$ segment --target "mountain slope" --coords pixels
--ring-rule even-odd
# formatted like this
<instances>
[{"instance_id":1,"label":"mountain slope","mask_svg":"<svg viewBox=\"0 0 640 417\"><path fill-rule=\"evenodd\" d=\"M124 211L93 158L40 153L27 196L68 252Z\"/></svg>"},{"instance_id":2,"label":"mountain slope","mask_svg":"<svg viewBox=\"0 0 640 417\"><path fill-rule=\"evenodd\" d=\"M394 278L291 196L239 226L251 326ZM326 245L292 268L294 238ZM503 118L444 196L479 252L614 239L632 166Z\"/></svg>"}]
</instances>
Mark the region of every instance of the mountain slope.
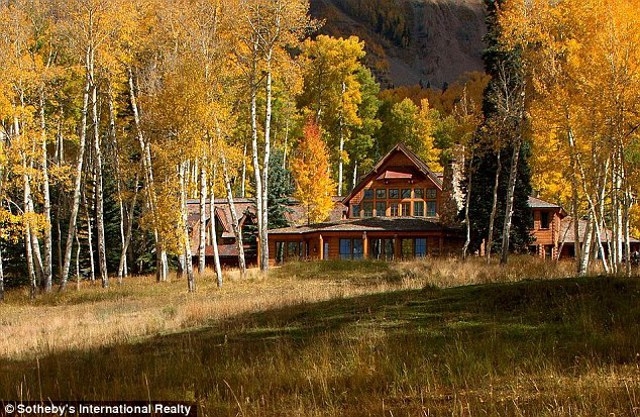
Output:
<instances>
[{"instance_id":1,"label":"mountain slope","mask_svg":"<svg viewBox=\"0 0 640 417\"><path fill-rule=\"evenodd\" d=\"M367 62L383 85L388 87L392 86L421 84L439 88L445 83L450 83L466 72L482 70L483 37L486 32L484 20L484 8L482 0L311 0L311 13L315 18L324 20L324 25L319 32L335 36L356 35L365 41L367 46Z\"/></svg>"}]
</instances>

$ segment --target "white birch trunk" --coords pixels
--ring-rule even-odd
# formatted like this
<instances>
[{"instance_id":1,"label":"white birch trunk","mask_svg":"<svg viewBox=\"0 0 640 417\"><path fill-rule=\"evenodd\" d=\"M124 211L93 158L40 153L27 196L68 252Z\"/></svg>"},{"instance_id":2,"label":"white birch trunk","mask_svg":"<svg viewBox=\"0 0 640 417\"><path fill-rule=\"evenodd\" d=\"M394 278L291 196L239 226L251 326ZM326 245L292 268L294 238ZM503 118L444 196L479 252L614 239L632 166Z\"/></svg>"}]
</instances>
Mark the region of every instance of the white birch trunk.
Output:
<instances>
[{"instance_id":1,"label":"white birch trunk","mask_svg":"<svg viewBox=\"0 0 640 417\"><path fill-rule=\"evenodd\" d=\"M93 134L93 157L94 167L96 216L98 263L102 288L108 288L109 282L106 259L106 248L104 222L104 211L103 176L102 171L103 167L102 160L102 153L99 132L99 120L97 98L97 86L94 79L94 60L92 56L91 66L90 69L93 82L92 95L92 112Z\"/></svg>"},{"instance_id":2,"label":"white birch trunk","mask_svg":"<svg viewBox=\"0 0 640 417\"><path fill-rule=\"evenodd\" d=\"M490 214L487 240L486 249L486 255L487 263L490 263L493 241L495 218L497 210L498 191L500 174L501 168L501 150L498 150L497 157L497 167L494 180L493 193L493 199L492 206Z\"/></svg>"},{"instance_id":3,"label":"white birch trunk","mask_svg":"<svg viewBox=\"0 0 640 417\"><path fill-rule=\"evenodd\" d=\"M517 177L517 172L520 150L522 142L522 138L518 135L512 154L507 193L507 197L505 209L505 219L503 224L501 256L500 264L506 264L508 260L510 235L511 224L513 212L513 205L515 188Z\"/></svg>"},{"instance_id":4,"label":"white birch trunk","mask_svg":"<svg viewBox=\"0 0 640 417\"><path fill-rule=\"evenodd\" d=\"M152 212L153 224L153 231L156 249L156 277L158 282L163 282L167 280L168 274L168 263L166 251L160 239L157 223L157 206L154 181L153 176L153 170L151 162L151 154L149 146L145 141L140 122L140 118L134 86L132 69L128 67L128 75L129 93L136 130L136 135L140 146L145 178L145 188L147 191L147 198L149 207Z\"/></svg>"},{"instance_id":5,"label":"white birch trunk","mask_svg":"<svg viewBox=\"0 0 640 417\"><path fill-rule=\"evenodd\" d=\"M75 261L76 277L76 288L79 289L81 277L80 268L80 256L81 246L77 232L76 232L73 238L75 239L76 247L77 248L76 253Z\"/></svg>"},{"instance_id":6,"label":"white birch trunk","mask_svg":"<svg viewBox=\"0 0 640 417\"><path fill-rule=\"evenodd\" d=\"M472 189L473 169L473 165L474 152L472 151L469 162L468 175L469 176L468 181L467 193L465 207L466 238L462 251L462 256L463 260L467 258L468 252L468 248L470 244L471 238L471 232L470 213L469 206L470 208Z\"/></svg>"},{"instance_id":7,"label":"white birch trunk","mask_svg":"<svg viewBox=\"0 0 640 417\"><path fill-rule=\"evenodd\" d=\"M198 259L198 272L201 276L205 273L206 261L206 215L207 181L206 171L204 163L202 163L200 169L200 197L199 212L200 216L199 223L199 232Z\"/></svg>"},{"instance_id":8,"label":"white birch trunk","mask_svg":"<svg viewBox=\"0 0 640 417\"><path fill-rule=\"evenodd\" d=\"M93 240L92 219L89 210L89 203L88 198L84 197L85 214L87 222L87 240L89 256L90 264L90 280L92 284L95 282L95 262L93 248ZM95 184L95 180L91 182Z\"/></svg>"},{"instance_id":9,"label":"white birch trunk","mask_svg":"<svg viewBox=\"0 0 640 417\"><path fill-rule=\"evenodd\" d=\"M131 202L130 208L127 210L125 210L127 217L127 228L124 241L122 247L118 271L118 280L121 284L123 276L128 276L127 265L127 253L132 237L133 215L136 203L138 192L138 173L136 176L134 183L134 195Z\"/></svg>"},{"instance_id":10,"label":"white birch trunk","mask_svg":"<svg viewBox=\"0 0 640 417\"><path fill-rule=\"evenodd\" d=\"M188 224L188 212L185 179L186 162L182 162L179 167L180 194L182 221L182 236L185 261L185 267L187 275L188 292L195 292L195 283L193 269L193 265L191 249L191 243Z\"/></svg>"},{"instance_id":11,"label":"white birch trunk","mask_svg":"<svg viewBox=\"0 0 640 417\"><path fill-rule=\"evenodd\" d=\"M223 176L227 193L227 199L230 209L231 221L234 234L236 238L236 242L238 253L238 260L241 276L244 277L246 273L246 265L244 251L244 245L242 233L238 220L237 211L236 213L231 186L231 183L226 164L226 158L223 152L221 154L221 159L223 167Z\"/></svg>"},{"instance_id":12,"label":"white birch trunk","mask_svg":"<svg viewBox=\"0 0 640 417\"><path fill-rule=\"evenodd\" d=\"M584 233L583 244L581 252L580 267L579 265L578 275L583 276L587 275L589 269L590 253L592 241L592 226L593 220L590 213L589 215L589 219ZM576 244L577 246L579 243L579 236L577 233ZM574 221L578 222L578 218Z\"/></svg>"},{"instance_id":13,"label":"white birch trunk","mask_svg":"<svg viewBox=\"0 0 640 417\"><path fill-rule=\"evenodd\" d=\"M51 210L50 187L48 168L47 141L45 117L45 102L44 91L41 89L40 100L41 148L42 153L41 158L41 164L43 184L42 183L43 199L43 213L45 216L46 223L44 227L43 239L44 247L43 276L43 287L45 292L50 292L52 289L52 256L53 248L52 233Z\"/></svg>"},{"instance_id":14,"label":"white birch trunk","mask_svg":"<svg viewBox=\"0 0 640 417\"><path fill-rule=\"evenodd\" d=\"M247 148L247 144L245 143L243 147L242 169L241 178L241 197L244 198L246 197L246 169L247 165L246 160Z\"/></svg>"},{"instance_id":15,"label":"white birch trunk","mask_svg":"<svg viewBox=\"0 0 640 417\"><path fill-rule=\"evenodd\" d=\"M116 175L116 189L120 218L119 227L121 246L121 253L117 275L118 283L122 283L123 276L128 276L128 269L126 251L127 253L127 232L124 230L127 229L131 219L126 219L127 214L122 196L123 183L122 176L118 154L119 149L117 141L116 124L116 116L112 89L110 87L108 92L109 120L109 130L112 143L115 151L114 160ZM136 177L133 202L134 202L137 195L137 175Z\"/></svg>"},{"instance_id":16,"label":"white birch trunk","mask_svg":"<svg viewBox=\"0 0 640 417\"><path fill-rule=\"evenodd\" d=\"M211 185L210 208L210 222L211 238L211 242L213 249L214 258L214 262L216 277L217 287L221 288L223 284L223 278L220 260L219 255L219 251L218 247L216 230L215 211L215 188L214 183L216 182L212 179Z\"/></svg>"},{"instance_id":17,"label":"white birch trunk","mask_svg":"<svg viewBox=\"0 0 640 417\"><path fill-rule=\"evenodd\" d=\"M343 115L343 109L341 109L341 113L339 123L339 143L338 166L338 188L337 190L338 196L342 196L343 188L343 158L344 146L345 142L343 124L344 126ZM346 91L346 84L344 81L342 84L342 92L343 104L344 102L344 95Z\"/></svg>"},{"instance_id":18,"label":"white birch trunk","mask_svg":"<svg viewBox=\"0 0 640 417\"><path fill-rule=\"evenodd\" d=\"M263 200L261 167L259 163L257 111L257 87L254 83L252 87L251 104L251 117L252 139L252 160L254 169L255 185L256 211L258 226L258 236L261 236L261 232L263 229ZM228 174L225 161L223 159L223 168L226 184L230 189L230 181L228 181Z\"/></svg>"},{"instance_id":19,"label":"white birch trunk","mask_svg":"<svg viewBox=\"0 0 640 417\"><path fill-rule=\"evenodd\" d=\"M260 270L267 271L269 267L268 223L268 179L270 155L270 137L272 117L272 81L271 58L270 52L267 59L268 67L266 77L266 111L264 133L265 137L262 172L262 227L259 231L260 259Z\"/></svg>"},{"instance_id":20,"label":"white birch trunk","mask_svg":"<svg viewBox=\"0 0 640 417\"><path fill-rule=\"evenodd\" d=\"M65 254L60 289L64 289L67 282L70 268L73 242L73 238L76 233L76 224L80 203L82 179L83 165L86 138L88 105L89 98L90 82L89 76L87 73L83 95L83 102L79 146L75 171L76 175L74 187L73 202L69 224L65 249ZM89 54L89 50L87 50L87 55Z\"/></svg>"},{"instance_id":21,"label":"white birch trunk","mask_svg":"<svg viewBox=\"0 0 640 417\"><path fill-rule=\"evenodd\" d=\"M30 220L25 221L25 227L24 234L26 255L27 267L30 285L30 297L35 298L38 288L33 256L32 235ZM24 188L23 192L24 206L24 213L28 214L29 201L31 198L29 179L26 160L26 155L22 152L21 154L24 173L23 174ZM16 126L18 125L16 121Z\"/></svg>"}]
</instances>

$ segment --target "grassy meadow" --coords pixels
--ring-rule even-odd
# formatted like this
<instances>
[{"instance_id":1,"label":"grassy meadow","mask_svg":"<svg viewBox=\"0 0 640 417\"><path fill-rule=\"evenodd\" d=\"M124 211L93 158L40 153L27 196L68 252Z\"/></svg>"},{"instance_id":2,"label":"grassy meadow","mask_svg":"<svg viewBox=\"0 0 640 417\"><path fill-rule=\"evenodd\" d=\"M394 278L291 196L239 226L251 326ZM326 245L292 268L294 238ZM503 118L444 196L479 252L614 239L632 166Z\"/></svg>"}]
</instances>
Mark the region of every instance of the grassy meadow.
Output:
<instances>
[{"instance_id":1,"label":"grassy meadow","mask_svg":"<svg viewBox=\"0 0 640 417\"><path fill-rule=\"evenodd\" d=\"M123 400L187 400L197 402L203 416L640 416L640 281L636 278L571 278L572 264L543 262L527 257L514 257L508 266L486 265L480 260L431 259L387 264L375 261L294 263L273 269L266 277L253 270L242 280L235 271L228 271L224 288L218 291L211 274L197 278L198 292L188 295L184 279L158 285L149 277L130 278L105 290L90 284L30 301L25 290L11 290L0 310L0 398L16 400L60 399Z\"/></svg>"}]
</instances>

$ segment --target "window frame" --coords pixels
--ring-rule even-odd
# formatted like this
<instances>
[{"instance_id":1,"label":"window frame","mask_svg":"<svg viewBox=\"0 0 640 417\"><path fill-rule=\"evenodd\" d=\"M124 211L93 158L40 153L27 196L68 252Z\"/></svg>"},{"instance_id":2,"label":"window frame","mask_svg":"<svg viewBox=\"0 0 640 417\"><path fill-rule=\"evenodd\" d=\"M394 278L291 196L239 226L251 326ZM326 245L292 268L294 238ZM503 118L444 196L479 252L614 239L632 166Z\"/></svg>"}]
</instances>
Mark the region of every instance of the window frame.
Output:
<instances>
[{"instance_id":1,"label":"window frame","mask_svg":"<svg viewBox=\"0 0 640 417\"><path fill-rule=\"evenodd\" d=\"M414 201L413 204L413 215L419 217L424 217L425 211L425 205L424 201Z\"/></svg>"},{"instance_id":2,"label":"window frame","mask_svg":"<svg viewBox=\"0 0 640 417\"><path fill-rule=\"evenodd\" d=\"M363 200L373 200L375 194L373 189L369 188L363 191Z\"/></svg>"},{"instance_id":3,"label":"window frame","mask_svg":"<svg viewBox=\"0 0 640 417\"><path fill-rule=\"evenodd\" d=\"M425 217L436 217L437 215L437 202L435 201L428 201L426 202L425 211ZM433 207L433 209L430 208Z\"/></svg>"},{"instance_id":4,"label":"window frame","mask_svg":"<svg viewBox=\"0 0 640 417\"><path fill-rule=\"evenodd\" d=\"M362 217L373 217L373 210L374 206L373 201L367 201L362 204Z\"/></svg>"}]
</instances>

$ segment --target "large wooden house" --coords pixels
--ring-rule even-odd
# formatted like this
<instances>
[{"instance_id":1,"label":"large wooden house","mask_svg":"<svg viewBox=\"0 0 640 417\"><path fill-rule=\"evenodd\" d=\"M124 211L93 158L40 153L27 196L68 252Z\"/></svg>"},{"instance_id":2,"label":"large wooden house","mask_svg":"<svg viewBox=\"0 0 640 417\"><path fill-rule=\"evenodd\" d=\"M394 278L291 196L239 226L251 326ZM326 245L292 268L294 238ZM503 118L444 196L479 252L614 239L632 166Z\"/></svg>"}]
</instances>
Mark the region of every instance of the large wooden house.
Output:
<instances>
[{"instance_id":1,"label":"large wooden house","mask_svg":"<svg viewBox=\"0 0 640 417\"><path fill-rule=\"evenodd\" d=\"M460 229L445 226L441 223L439 214L444 199L442 178L429 169L427 165L403 145L399 143L357 185L341 202L344 209L339 219L335 215L326 222L308 225L298 225L269 231L269 244L270 260L276 264L289 259L360 259L364 258L387 259L402 259L458 252L462 246L464 239Z\"/></svg>"},{"instance_id":2,"label":"large wooden house","mask_svg":"<svg viewBox=\"0 0 640 417\"><path fill-rule=\"evenodd\" d=\"M443 224L441 215L447 199L453 198L443 191L443 177L432 170L416 155L400 143L392 149L357 185L347 196L334 198L334 207L325 223L305 224L304 207L292 200L286 214L290 227L269 230L269 262L276 264L289 260L310 259L361 259L365 258L390 260L460 253L465 240L463 227ZM573 221L561 206L531 196L529 202L533 216L531 253L549 259L574 256L576 242L582 246L586 221L579 220L579 237L575 237ZM229 206L226 200L216 200L214 213L219 251L222 263L228 265L237 264L238 253L232 228ZM244 236L244 246L248 264L257 262L255 203L249 199L237 199L235 204ZM199 200L189 200L188 205L193 257L196 258L199 236ZM207 231L206 256L212 257L210 208L206 204L206 223ZM632 238L632 250L640 250L640 241ZM603 233L605 243L611 237L611 231Z\"/></svg>"}]
</instances>

